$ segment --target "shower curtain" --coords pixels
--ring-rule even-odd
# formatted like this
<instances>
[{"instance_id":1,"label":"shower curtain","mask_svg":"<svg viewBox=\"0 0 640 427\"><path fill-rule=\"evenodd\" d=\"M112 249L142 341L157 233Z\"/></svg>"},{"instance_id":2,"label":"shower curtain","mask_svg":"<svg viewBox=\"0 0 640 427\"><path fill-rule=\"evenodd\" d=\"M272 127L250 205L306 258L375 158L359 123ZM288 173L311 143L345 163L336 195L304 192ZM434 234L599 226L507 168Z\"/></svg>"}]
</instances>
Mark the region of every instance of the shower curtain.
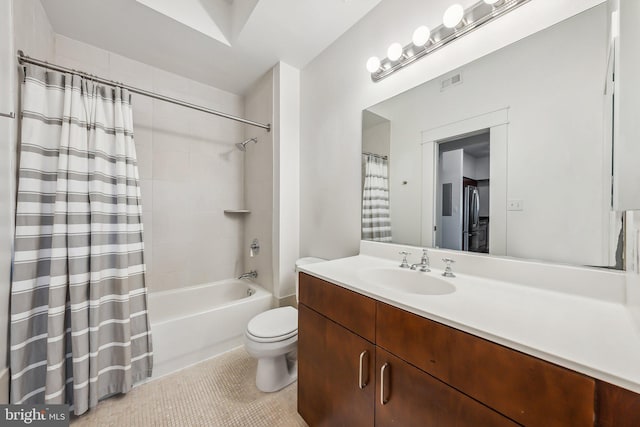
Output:
<instances>
[{"instance_id":1,"label":"shower curtain","mask_svg":"<svg viewBox=\"0 0 640 427\"><path fill-rule=\"evenodd\" d=\"M76 414L82 414L105 396L129 391L134 383L151 376L152 351L146 299L142 209L133 133L130 95L126 90L102 86L77 76L48 71L34 66L26 66L22 92L22 125L11 297L10 343L11 403L70 404Z\"/></svg>"},{"instance_id":2,"label":"shower curtain","mask_svg":"<svg viewBox=\"0 0 640 427\"><path fill-rule=\"evenodd\" d=\"M389 207L388 175L387 160L376 156L369 155L365 155L365 171L362 206L362 239L384 242L391 242L392 240Z\"/></svg>"}]
</instances>

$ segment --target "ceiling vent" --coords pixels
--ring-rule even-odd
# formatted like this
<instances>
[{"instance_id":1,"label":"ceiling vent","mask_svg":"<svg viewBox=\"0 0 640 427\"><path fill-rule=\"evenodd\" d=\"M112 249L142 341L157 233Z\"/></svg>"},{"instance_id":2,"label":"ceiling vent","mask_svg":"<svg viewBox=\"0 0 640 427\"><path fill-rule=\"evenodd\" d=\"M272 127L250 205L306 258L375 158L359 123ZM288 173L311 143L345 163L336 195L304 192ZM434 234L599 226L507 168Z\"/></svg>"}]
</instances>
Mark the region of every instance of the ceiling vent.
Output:
<instances>
[{"instance_id":1,"label":"ceiling vent","mask_svg":"<svg viewBox=\"0 0 640 427\"><path fill-rule=\"evenodd\" d=\"M462 77L461 73L457 73L441 81L441 85L440 90L443 91L457 85L462 84Z\"/></svg>"}]
</instances>

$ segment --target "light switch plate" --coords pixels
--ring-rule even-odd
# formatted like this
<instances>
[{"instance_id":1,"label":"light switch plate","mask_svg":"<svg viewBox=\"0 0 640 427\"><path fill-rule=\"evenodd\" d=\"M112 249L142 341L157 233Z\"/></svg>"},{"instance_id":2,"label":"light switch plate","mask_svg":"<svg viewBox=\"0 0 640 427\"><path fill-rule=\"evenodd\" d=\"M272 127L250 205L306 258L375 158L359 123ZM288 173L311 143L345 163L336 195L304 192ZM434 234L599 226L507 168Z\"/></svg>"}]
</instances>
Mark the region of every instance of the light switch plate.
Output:
<instances>
[{"instance_id":1,"label":"light switch plate","mask_svg":"<svg viewBox=\"0 0 640 427\"><path fill-rule=\"evenodd\" d=\"M523 200L516 199L512 199L507 201L507 210L510 211L523 211L523 207L524 205Z\"/></svg>"}]
</instances>

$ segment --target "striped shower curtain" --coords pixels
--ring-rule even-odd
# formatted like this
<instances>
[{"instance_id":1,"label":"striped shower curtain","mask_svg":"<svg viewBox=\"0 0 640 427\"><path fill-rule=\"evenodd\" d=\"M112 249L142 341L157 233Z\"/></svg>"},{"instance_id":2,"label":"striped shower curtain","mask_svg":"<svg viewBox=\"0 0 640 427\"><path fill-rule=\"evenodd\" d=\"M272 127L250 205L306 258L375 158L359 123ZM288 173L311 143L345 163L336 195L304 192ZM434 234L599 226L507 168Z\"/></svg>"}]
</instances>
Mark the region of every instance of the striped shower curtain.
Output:
<instances>
[{"instance_id":1,"label":"striped shower curtain","mask_svg":"<svg viewBox=\"0 0 640 427\"><path fill-rule=\"evenodd\" d=\"M369 155L365 155L365 169L362 208L362 239L384 242L392 242L391 227L389 205L388 172L387 160L376 156Z\"/></svg>"},{"instance_id":2,"label":"striped shower curtain","mask_svg":"<svg viewBox=\"0 0 640 427\"><path fill-rule=\"evenodd\" d=\"M151 376L152 352L146 299L142 209L133 134L130 96L126 90L98 85L74 75L50 72L36 66L27 66L23 87L19 177L11 297L10 343L11 403L70 404L76 414L82 414L107 395L128 392L134 383Z\"/></svg>"}]
</instances>

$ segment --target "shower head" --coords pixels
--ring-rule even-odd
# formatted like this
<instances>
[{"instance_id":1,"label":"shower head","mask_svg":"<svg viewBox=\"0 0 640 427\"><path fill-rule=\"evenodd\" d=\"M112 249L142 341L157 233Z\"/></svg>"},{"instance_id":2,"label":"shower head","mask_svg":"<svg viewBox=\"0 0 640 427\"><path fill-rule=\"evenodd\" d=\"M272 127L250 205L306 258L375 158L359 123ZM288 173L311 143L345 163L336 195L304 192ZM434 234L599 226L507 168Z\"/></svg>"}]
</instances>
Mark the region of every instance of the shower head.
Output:
<instances>
[{"instance_id":1,"label":"shower head","mask_svg":"<svg viewBox=\"0 0 640 427\"><path fill-rule=\"evenodd\" d=\"M240 143L236 143L235 146L241 151L246 151L246 145L250 142L256 143L258 142L257 138L250 138L252 139L245 140L245 141Z\"/></svg>"}]
</instances>

